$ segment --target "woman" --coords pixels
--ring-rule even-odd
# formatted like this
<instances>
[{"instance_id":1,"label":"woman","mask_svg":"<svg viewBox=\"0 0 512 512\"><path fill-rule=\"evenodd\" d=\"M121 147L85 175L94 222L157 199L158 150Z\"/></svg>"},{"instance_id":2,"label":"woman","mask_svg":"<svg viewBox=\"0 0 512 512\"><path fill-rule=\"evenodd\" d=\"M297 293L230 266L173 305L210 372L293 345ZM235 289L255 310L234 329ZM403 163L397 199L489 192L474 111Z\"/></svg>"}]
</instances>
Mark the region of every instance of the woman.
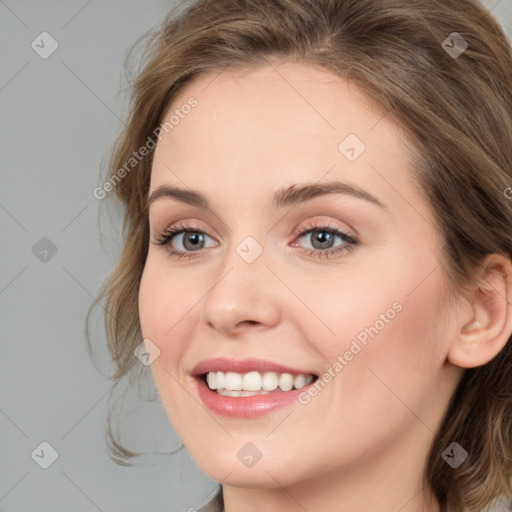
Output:
<instances>
[{"instance_id":1,"label":"woman","mask_svg":"<svg viewBox=\"0 0 512 512\"><path fill-rule=\"evenodd\" d=\"M512 62L510 46L496 21L474 0L199 0L171 13L151 41L144 66L134 83L130 119L115 146L104 191L113 193L125 208L125 244L120 261L101 293L106 300L106 326L118 381L141 364L132 354L143 351L171 423L199 467L222 486L205 510L438 511L480 510L498 499L511 500L512 420L512 192ZM117 453L127 458L133 454L114 441Z\"/></svg>"}]
</instances>

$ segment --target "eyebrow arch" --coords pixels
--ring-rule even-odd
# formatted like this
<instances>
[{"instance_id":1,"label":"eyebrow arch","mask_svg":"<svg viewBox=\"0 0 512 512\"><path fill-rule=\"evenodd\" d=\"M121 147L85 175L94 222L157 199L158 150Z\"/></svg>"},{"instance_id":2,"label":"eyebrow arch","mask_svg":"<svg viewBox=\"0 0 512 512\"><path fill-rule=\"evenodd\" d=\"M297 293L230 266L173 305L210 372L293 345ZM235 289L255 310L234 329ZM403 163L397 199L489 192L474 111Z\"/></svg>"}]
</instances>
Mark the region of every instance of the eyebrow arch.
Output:
<instances>
[{"instance_id":1,"label":"eyebrow arch","mask_svg":"<svg viewBox=\"0 0 512 512\"><path fill-rule=\"evenodd\" d=\"M384 209L388 208L376 197L356 185L345 182L337 181L329 181L331 182L316 183L295 184L291 186L277 191L273 197L272 204L273 208L278 208L288 206L293 206L313 199L320 196L337 193L350 196L370 202Z\"/></svg>"},{"instance_id":2,"label":"eyebrow arch","mask_svg":"<svg viewBox=\"0 0 512 512\"><path fill-rule=\"evenodd\" d=\"M332 181L323 183L313 183L295 184L277 191L272 198L271 205L274 208L281 208L287 206L293 206L313 199L320 196L336 193L346 195L365 200L378 206L384 209L388 209L379 199L363 189L353 184L339 181ZM209 211L213 213L212 209L206 197L202 194L196 191L178 188L165 185L161 185L154 190L149 196L146 205L147 210L156 201L162 198L171 198L183 203Z\"/></svg>"}]
</instances>

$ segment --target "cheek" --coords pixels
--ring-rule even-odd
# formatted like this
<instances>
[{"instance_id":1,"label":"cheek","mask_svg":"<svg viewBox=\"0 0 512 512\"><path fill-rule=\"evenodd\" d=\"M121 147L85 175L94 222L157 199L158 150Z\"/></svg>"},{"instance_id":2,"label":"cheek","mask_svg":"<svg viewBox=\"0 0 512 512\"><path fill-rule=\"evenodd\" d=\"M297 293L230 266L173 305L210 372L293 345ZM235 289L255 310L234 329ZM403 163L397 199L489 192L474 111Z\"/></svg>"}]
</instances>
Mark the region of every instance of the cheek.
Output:
<instances>
[{"instance_id":1,"label":"cheek","mask_svg":"<svg viewBox=\"0 0 512 512\"><path fill-rule=\"evenodd\" d=\"M178 411L184 407L180 381L179 364L186 349L187 333L183 331L189 324L180 320L190 308L190 303L183 299L178 283L169 283L164 269L159 269L149 257L140 282L138 302L141 329L144 339L149 339L159 348L160 354L151 365L151 370L159 395L171 421L179 416Z\"/></svg>"},{"instance_id":2,"label":"cheek","mask_svg":"<svg viewBox=\"0 0 512 512\"><path fill-rule=\"evenodd\" d=\"M331 329L332 335L315 336L312 328L306 335L321 353L327 370L336 375L333 379L333 388L358 410L367 405L367 411L383 409L396 392L406 402L420 406L442 368L446 354L446 341L437 333L442 333L440 309L443 299L443 282L440 268L431 273L436 264L430 259L413 258L414 253L411 247L404 257L391 259L392 263L358 273L354 272L339 280L337 290L330 282L324 290L324 296L320 294L318 286L312 288L308 298L319 312L320 316ZM357 396L349 391L357 390ZM325 297L336 297L330 301ZM400 401L396 399L397 404L400 409Z\"/></svg>"},{"instance_id":3,"label":"cheek","mask_svg":"<svg viewBox=\"0 0 512 512\"><path fill-rule=\"evenodd\" d=\"M384 430L400 424L405 425L417 420L411 410L420 415L426 424L435 425L437 411L432 406L430 396L436 387L436 381L443 366L445 355L444 340L438 337L439 324L440 282L436 280L437 276L433 275L412 293L403 284L414 281L405 279L402 285L381 292L370 300L354 305L354 312L352 316L358 324L343 341L343 353L347 362L341 373L342 379L336 379L339 392L360 421L365 418L370 422L377 412L383 419L378 428ZM369 431L378 426L369 424ZM358 305L362 311L357 312Z\"/></svg>"},{"instance_id":4,"label":"cheek","mask_svg":"<svg viewBox=\"0 0 512 512\"><path fill-rule=\"evenodd\" d=\"M186 341L192 334L190 329L193 322L189 321L195 310L191 306L198 301L191 296L198 296L189 286L185 286L175 279L169 283L169 273L160 268L148 259L140 284L139 291L139 315L142 332L144 339L149 339L160 349L160 356L151 364L151 369L160 392L164 392L159 383L165 383L168 392L172 392L174 378L180 379L179 364L182 359L187 347Z\"/></svg>"},{"instance_id":5,"label":"cheek","mask_svg":"<svg viewBox=\"0 0 512 512\"><path fill-rule=\"evenodd\" d=\"M145 338L149 338L158 345L163 355L170 349L179 347L179 340L185 339L182 331L189 324L188 319L194 312L192 306L197 300L198 292L194 290L190 280L177 278L172 279L173 274L149 257L141 279L139 290L139 314L142 332Z\"/></svg>"},{"instance_id":6,"label":"cheek","mask_svg":"<svg viewBox=\"0 0 512 512\"><path fill-rule=\"evenodd\" d=\"M324 325L308 323L302 322L303 326L311 325L306 336L309 341L317 344L317 349L326 361L331 363L339 356L352 349L356 353L358 344L364 351L375 340L385 337L392 327L403 319L404 299L399 282L387 282L387 275L380 275L376 272L361 271L348 273L338 278L329 277L324 280L317 277L307 282L302 279L305 288L301 289L298 284L294 285L297 293L308 298L307 303ZM322 337L318 336L321 327ZM300 283L299 279L294 283Z\"/></svg>"}]
</instances>

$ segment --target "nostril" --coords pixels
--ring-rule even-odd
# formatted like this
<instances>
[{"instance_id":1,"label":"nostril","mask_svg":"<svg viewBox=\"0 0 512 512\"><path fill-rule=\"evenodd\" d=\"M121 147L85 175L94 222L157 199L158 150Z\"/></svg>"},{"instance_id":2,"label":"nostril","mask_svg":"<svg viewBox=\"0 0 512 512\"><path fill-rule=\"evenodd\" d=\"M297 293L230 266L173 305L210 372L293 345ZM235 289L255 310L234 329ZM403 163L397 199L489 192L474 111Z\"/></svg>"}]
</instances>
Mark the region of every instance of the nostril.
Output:
<instances>
[{"instance_id":1,"label":"nostril","mask_svg":"<svg viewBox=\"0 0 512 512\"><path fill-rule=\"evenodd\" d=\"M243 321L238 323L238 326L250 325L257 324L260 322L249 320L246 321Z\"/></svg>"}]
</instances>

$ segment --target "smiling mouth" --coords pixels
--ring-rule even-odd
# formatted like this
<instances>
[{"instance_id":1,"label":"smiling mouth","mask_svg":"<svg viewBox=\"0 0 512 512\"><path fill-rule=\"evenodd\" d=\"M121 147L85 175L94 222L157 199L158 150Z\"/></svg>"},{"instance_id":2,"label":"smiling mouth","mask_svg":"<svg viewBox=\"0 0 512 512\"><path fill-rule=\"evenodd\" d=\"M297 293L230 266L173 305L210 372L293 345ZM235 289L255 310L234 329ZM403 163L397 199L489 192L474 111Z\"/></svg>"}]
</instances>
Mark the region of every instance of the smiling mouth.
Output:
<instances>
[{"instance_id":1,"label":"smiling mouth","mask_svg":"<svg viewBox=\"0 0 512 512\"><path fill-rule=\"evenodd\" d=\"M318 376L311 374L296 374L276 372L263 372L253 371L245 373L216 371L212 371L200 375L200 377L210 390L215 392L219 395L233 397L243 397L287 392L300 389L308 385L317 380Z\"/></svg>"}]
</instances>

